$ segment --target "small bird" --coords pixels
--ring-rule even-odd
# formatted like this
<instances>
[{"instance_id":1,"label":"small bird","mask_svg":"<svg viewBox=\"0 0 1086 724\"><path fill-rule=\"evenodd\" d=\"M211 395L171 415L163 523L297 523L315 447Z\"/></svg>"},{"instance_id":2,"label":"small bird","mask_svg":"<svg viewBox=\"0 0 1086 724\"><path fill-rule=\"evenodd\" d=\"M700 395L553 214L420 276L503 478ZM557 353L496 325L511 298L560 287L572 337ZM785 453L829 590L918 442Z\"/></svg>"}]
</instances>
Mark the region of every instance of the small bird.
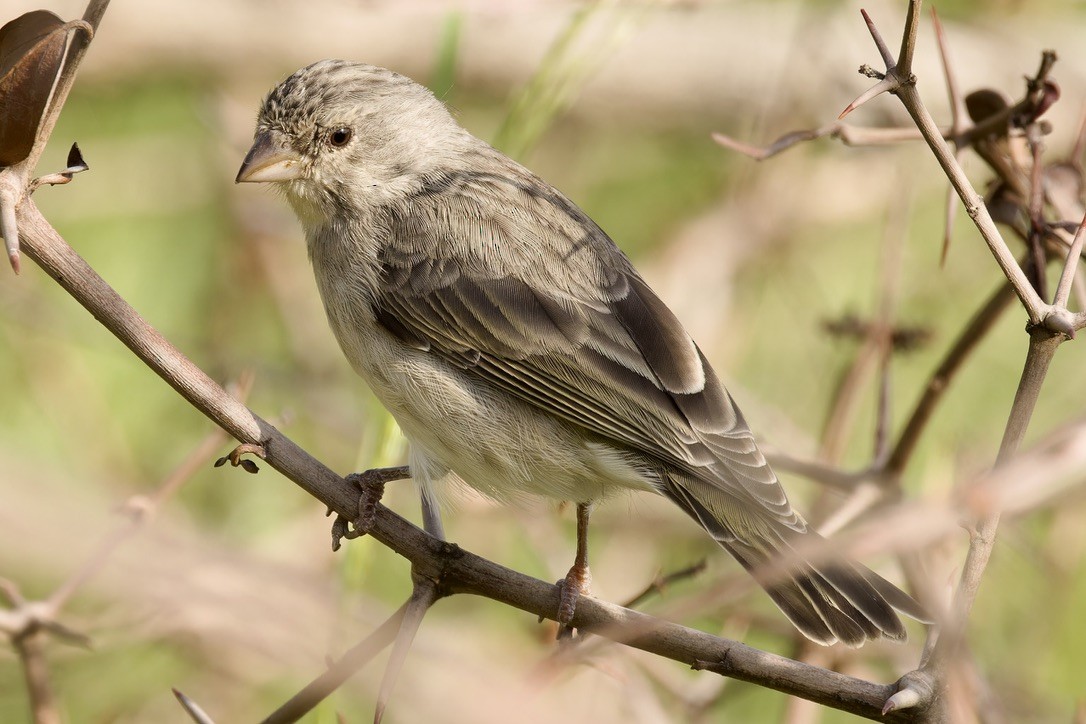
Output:
<instances>
[{"instance_id":1,"label":"small bird","mask_svg":"<svg viewBox=\"0 0 1086 724\"><path fill-rule=\"evenodd\" d=\"M535 494L577 503L578 539L576 562L560 585L559 623L570 624L578 597L588 587L587 529L591 505L621 491L648 491L664 496L691 517L760 582L772 600L804 635L821 644L861 645L866 639L907 637L898 612L926 622L926 614L912 598L864 566L841 558L807 561L798 553L819 537L791 505L736 405L689 334L603 230L562 193L460 126L442 102L409 78L373 65L325 59L295 72L267 95L259 112L254 142L235 180L273 183L283 192L303 226L308 252L331 328L351 365L393 415L410 443L409 467L425 498L433 500L433 485L450 476L499 501Z\"/></svg>"}]
</instances>

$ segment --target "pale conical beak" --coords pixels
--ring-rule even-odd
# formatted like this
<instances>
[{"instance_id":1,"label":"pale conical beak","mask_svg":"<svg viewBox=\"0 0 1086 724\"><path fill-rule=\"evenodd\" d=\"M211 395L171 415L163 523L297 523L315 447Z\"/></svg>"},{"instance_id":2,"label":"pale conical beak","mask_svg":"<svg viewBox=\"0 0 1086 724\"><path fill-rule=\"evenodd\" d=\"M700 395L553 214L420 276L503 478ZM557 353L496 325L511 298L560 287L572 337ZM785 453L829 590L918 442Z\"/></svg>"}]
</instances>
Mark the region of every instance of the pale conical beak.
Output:
<instances>
[{"instance_id":1,"label":"pale conical beak","mask_svg":"<svg viewBox=\"0 0 1086 724\"><path fill-rule=\"evenodd\" d=\"M280 182L302 178L304 174L301 156L288 148L279 135L270 131L266 131L257 135L251 148L247 154L236 177L236 183L249 182L257 183L264 182Z\"/></svg>"}]
</instances>

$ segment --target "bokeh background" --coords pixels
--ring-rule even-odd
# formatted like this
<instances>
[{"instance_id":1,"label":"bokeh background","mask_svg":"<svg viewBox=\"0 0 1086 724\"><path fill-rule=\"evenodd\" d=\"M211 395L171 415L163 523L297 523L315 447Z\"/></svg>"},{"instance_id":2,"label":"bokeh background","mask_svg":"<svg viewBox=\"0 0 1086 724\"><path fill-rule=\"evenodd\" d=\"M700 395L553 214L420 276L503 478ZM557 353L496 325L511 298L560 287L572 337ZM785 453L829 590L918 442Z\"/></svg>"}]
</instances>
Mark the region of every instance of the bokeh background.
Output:
<instances>
[{"instance_id":1,"label":"bokeh background","mask_svg":"<svg viewBox=\"0 0 1086 724\"><path fill-rule=\"evenodd\" d=\"M858 345L826 333L826 320L875 315L891 268L900 322L930 331L928 344L894 360L891 399L894 431L965 320L999 282L999 271L963 214L945 268L939 265L945 182L925 147L849 148L825 139L759 164L714 144L714 130L755 143L828 122L869 83L855 68L879 60L853 0L597 3L515 0L211 0L116 2L109 9L40 170L60 169L69 143L78 141L92 170L65 187L41 189L34 198L65 238L162 333L218 380L255 377L249 404L341 473L403 462L404 444L393 424L345 364L324 321L297 223L269 190L233 185L262 94L295 69L325 56L358 59L393 68L430 86L474 133L511 152L579 203L622 246L695 335L767 445L796 457L813 457L841 377L853 362ZM90 651L52 643L47 654L65 715L72 722L184 721L169 688L179 687L221 722L260 719L400 605L410 588L407 563L365 538L333 556L322 507L267 466L254 476L207 460L143 530L120 547L71 602L66 622L93 638ZM210 433L210 426L31 263L20 277L0 273L0 572L30 597L45 597L72 574L106 534L125 524L117 509L127 498L151 492ZM596 645L574 666L553 662L552 628L487 600L463 597L440 602L422 627L389 711L389 721L483 722L850 721L850 716L796 705L783 696L614 646ZM970 623L973 652L1008 721L1070 722L1086 691L1086 499L1078 493L1057 506L1007 523ZM707 571L649 600L647 611L791 656L802 652L783 619L691 522L661 501L644 496L615 499L596 512L592 536L594 593L611 601L626 601L656 576L707 558ZM1050 154L1068 154L1086 101L1086 10L1081 3L956 0L939 4L963 89L994 86L1017 98L1045 48L1057 49L1063 98L1051 114ZM1014 307L981 346L937 413L905 478L909 495L939 501L993 461L1025 352L1024 315ZM464 494L445 515L450 539L506 565L550 581L563 575L573 557L573 515L545 501L510 510ZM1057 356L1031 429L1033 440L1086 412L1082 349L1070 343ZM817 661L888 682L915 666L923 633L915 627L911 644L820 654ZM310 721L369 721L383 661L377 660L321 707ZM856 469L870 462L876 398L867 387L844 441L841 464ZM922 91L939 119L949 118L930 23L925 17L917 69ZM16 655L0 645L0 722L29 717ZM966 539L964 531L930 554L929 576L944 590L954 581ZM885 96L854 115L858 125L907 125L897 100ZM864 4L896 49L906 3L877 1ZM0 21L43 6L68 19L82 14L83 3L0 0ZM388 490L386 504L418 521L415 492L408 483ZM785 482L804 508L819 489L793 474ZM900 580L892 555L867 562ZM975 183L987 180L974 158Z\"/></svg>"}]
</instances>

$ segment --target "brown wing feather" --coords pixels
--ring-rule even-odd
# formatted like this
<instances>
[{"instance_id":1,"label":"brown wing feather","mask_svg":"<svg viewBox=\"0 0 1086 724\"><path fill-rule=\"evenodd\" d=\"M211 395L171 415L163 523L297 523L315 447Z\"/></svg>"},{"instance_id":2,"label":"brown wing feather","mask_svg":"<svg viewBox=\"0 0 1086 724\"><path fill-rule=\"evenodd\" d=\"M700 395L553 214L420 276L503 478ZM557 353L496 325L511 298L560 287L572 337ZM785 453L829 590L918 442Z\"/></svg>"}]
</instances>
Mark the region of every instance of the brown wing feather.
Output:
<instances>
[{"instance_id":1,"label":"brown wing feather","mask_svg":"<svg viewBox=\"0 0 1086 724\"><path fill-rule=\"evenodd\" d=\"M384 328L406 343L451 359L489 383L614 443L680 469L699 481L697 495L719 517L738 500L751 503L777 521L796 530L806 530L756 446L742 415L687 332L604 233L578 209L539 179L514 170L509 177L472 173L446 175L427 184L405 204L387 209L388 238L382 259L386 283L374 311Z\"/></svg>"}]
</instances>

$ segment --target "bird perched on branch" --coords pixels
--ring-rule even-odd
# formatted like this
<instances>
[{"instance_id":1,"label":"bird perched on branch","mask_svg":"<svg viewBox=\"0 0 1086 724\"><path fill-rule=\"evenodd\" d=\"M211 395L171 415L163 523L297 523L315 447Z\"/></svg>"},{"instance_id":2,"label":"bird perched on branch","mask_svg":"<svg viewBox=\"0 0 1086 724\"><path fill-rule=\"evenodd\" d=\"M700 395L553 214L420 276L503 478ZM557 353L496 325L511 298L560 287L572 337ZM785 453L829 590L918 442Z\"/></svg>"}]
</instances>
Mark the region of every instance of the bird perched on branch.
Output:
<instances>
[{"instance_id":1,"label":"bird perched on branch","mask_svg":"<svg viewBox=\"0 0 1086 724\"><path fill-rule=\"evenodd\" d=\"M588 581L587 526L591 504L623 490L651 491L673 501L746 568L799 630L817 643L858 645L878 637L906 638L899 612L923 620L924 612L910 597L867 568L842 558L805 560L801 553L817 536L790 504L736 405L689 334L600 227L556 189L461 127L431 92L402 75L371 65L327 59L297 71L269 93L260 109L254 141L236 181L275 183L299 217L329 322L348 360L394 417L411 443L410 469L424 496L432 496L432 484L450 474L496 500L534 494L578 503L578 558L563 582L558 620L568 625Z\"/></svg>"}]
</instances>

